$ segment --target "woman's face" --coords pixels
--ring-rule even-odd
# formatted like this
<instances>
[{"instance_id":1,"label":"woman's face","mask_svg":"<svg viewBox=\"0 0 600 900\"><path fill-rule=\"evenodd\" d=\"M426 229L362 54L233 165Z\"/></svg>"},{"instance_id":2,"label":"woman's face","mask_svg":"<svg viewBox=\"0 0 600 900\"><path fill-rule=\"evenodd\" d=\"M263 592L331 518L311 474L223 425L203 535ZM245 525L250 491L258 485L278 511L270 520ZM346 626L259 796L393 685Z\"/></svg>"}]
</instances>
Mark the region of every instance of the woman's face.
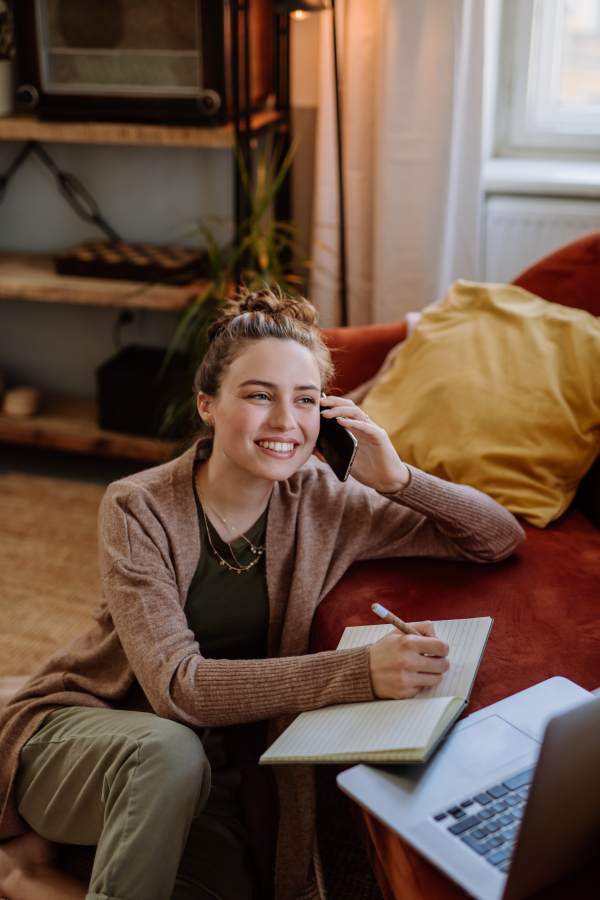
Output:
<instances>
[{"instance_id":1,"label":"woman's face","mask_svg":"<svg viewBox=\"0 0 600 900\"><path fill-rule=\"evenodd\" d=\"M292 340L265 339L250 343L234 360L225 374L218 397L212 400L201 393L198 398L199 411L203 418L211 418L214 432L213 456L232 465L247 474L273 482L287 479L305 463L311 454L318 436L320 424L319 401L321 380L318 366L311 351Z\"/></svg>"}]
</instances>

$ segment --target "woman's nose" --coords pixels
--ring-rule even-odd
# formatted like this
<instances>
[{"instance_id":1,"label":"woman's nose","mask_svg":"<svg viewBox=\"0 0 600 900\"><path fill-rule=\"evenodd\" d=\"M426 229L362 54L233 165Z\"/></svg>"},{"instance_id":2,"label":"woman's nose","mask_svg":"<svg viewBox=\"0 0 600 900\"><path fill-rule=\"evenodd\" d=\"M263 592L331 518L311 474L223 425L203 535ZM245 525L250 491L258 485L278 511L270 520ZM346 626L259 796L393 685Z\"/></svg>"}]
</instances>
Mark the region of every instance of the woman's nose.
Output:
<instances>
[{"instance_id":1,"label":"woman's nose","mask_svg":"<svg viewBox=\"0 0 600 900\"><path fill-rule=\"evenodd\" d=\"M268 424L272 427L277 428L283 431L291 430L295 427L296 423L291 405L283 402L275 405L272 409Z\"/></svg>"}]
</instances>

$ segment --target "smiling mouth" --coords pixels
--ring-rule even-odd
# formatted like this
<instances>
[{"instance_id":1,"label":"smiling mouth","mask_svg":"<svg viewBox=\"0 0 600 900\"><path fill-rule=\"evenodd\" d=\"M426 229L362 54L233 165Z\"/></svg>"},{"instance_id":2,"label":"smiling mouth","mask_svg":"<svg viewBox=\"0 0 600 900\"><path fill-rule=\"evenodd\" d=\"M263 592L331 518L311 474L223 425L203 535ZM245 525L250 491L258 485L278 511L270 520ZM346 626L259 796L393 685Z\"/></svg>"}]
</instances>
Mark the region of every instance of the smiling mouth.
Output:
<instances>
[{"instance_id":1,"label":"smiling mouth","mask_svg":"<svg viewBox=\"0 0 600 900\"><path fill-rule=\"evenodd\" d=\"M285 453L293 451L297 445L291 442L256 441L256 443L259 447L277 452L281 452Z\"/></svg>"}]
</instances>

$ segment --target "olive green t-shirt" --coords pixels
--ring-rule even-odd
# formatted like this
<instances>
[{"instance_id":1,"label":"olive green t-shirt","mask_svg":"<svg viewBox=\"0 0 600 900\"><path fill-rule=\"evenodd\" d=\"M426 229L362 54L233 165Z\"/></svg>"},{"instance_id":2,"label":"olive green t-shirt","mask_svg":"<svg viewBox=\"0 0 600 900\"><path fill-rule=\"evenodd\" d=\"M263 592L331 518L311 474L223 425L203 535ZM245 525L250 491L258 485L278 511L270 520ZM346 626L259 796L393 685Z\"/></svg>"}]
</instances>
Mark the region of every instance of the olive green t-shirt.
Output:
<instances>
[{"instance_id":1,"label":"olive green t-shirt","mask_svg":"<svg viewBox=\"0 0 600 900\"><path fill-rule=\"evenodd\" d=\"M207 658L246 659L266 658L267 653L267 639L269 612L266 584L265 554L249 571L239 574L221 563L219 557L215 556L208 539L202 508L196 494L196 500L199 522L201 549L199 562L190 586L184 610L188 624L199 644L201 654ZM247 565L257 558L249 545L242 537L230 544L240 565ZM268 509L245 535L256 547L264 545ZM207 518L212 543L224 560L237 567L227 544L221 539Z\"/></svg>"}]
</instances>

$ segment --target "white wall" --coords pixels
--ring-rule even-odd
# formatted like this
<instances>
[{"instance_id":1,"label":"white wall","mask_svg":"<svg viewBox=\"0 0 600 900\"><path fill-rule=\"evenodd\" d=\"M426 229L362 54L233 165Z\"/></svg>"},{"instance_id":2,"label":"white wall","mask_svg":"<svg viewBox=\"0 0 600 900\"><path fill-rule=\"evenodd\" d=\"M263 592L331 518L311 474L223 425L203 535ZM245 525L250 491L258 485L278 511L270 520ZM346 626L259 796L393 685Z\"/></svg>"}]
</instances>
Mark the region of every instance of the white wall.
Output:
<instances>
[{"instance_id":1,"label":"white wall","mask_svg":"<svg viewBox=\"0 0 600 900\"><path fill-rule=\"evenodd\" d=\"M96 199L105 218L124 239L154 241L158 243L181 240L188 231L193 218L206 213L232 217L232 154L229 150L48 144L46 148L59 167L76 176ZM11 181L5 201L0 207L0 247L4 250L28 250L42 252L54 252L89 238L101 236L97 228L80 220L57 191L53 177L37 157L30 156ZM0 172L6 169L22 145L11 143L0 143Z\"/></svg>"},{"instance_id":2,"label":"white wall","mask_svg":"<svg viewBox=\"0 0 600 900\"><path fill-rule=\"evenodd\" d=\"M311 249L311 236L313 224L315 161L315 144L318 98L319 72L319 54L320 24L322 17L318 14L313 14L304 21L290 20L290 95L292 132L301 139L292 168L292 207L295 226L298 232L299 260L297 271L300 276L306 278L308 272L300 263L309 258Z\"/></svg>"},{"instance_id":3,"label":"white wall","mask_svg":"<svg viewBox=\"0 0 600 900\"><path fill-rule=\"evenodd\" d=\"M318 105L319 87L319 47L321 15L313 14L305 20L290 20L290 100L292 107L309 108L316 109Z\"/></svg>"}]
</instances>

